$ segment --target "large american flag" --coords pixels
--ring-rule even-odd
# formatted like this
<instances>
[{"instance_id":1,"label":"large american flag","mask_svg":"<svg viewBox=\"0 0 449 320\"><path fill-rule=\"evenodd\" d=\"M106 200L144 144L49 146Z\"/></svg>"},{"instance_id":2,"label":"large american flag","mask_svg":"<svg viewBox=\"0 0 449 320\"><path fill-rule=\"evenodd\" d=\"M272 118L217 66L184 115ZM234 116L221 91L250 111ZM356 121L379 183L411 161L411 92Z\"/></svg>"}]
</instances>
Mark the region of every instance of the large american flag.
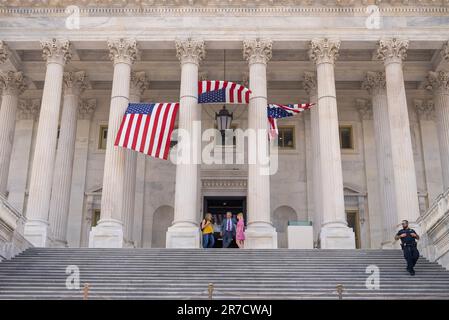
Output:
<instances>
[{"instance_id":1,"label":"large american flag","mask_svg":"<svg viewBox=\"0 0 449 320\"><path fill-rule=\"evenodd\" d=\"M119 129L114 145L134 150L157 158L166 159L168 158L172 133L176 116L179 108L179 103L130 103L126 111Z\"/></svg>"},{"instance_id":2,"label":"large american flag","mask_svg":"<svg viewBox=\"0 0 449 320\"><path fill-rule=\"evenodd\" d=\"M199 81L198 86L198 103L207 103L248 104L251 91L247 88L242 85L233 82L225 81L208 81Z\"/></svg>"},{"instance_id":3,"label":"large american flag","mask_svg":"<svg viewBox=\"0 0 449 320\"><path fill-rule=\"evenodd\" d=\"M285 105L275 104L268 104L267 109L267 115L270 128L269 133L271 139L275 138L278 134L278 129L276 119L288 117L292 116L310 108L314 104L308 103L302 104L289 104Z\"/></svg>"}]
</instances>

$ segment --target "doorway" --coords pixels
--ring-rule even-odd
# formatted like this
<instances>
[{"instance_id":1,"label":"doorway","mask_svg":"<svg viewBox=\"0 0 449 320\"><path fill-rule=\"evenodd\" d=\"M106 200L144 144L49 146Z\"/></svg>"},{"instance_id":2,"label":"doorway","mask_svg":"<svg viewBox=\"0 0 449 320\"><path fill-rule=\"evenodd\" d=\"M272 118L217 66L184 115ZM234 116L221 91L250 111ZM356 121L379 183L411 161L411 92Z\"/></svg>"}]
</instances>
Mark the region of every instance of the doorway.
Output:
<instances>
[{"instance_id":1,"label":"doorway","mask_svg":"<svg viewBox=\"0 0 449 320\"><path fill-rule=\"evenodd\" d=\"M228 211L232 212L235 219L238 212L239 213L242 212L246 223L246 197L242 196L208 196L204 197L203 212L203 216L207 213L211 213L213 218L214 228L215 243L214 248L222 248L222 238L220 235L221 225ZM229 247L238 248L234 240Z\"/></svg>"},{"instance_id":2,"label":"doorway","mask_svg":"<svg viewBox=\"0 0 449 320\"><path fill-rule=\"evenodd\" d=\"M360 237L360 224L359 215L358 211L354 210L348 210L346 212L348 227L353 229L355 235L356 249L360 249L361 248Z\"/></svg>"}]
</instances>

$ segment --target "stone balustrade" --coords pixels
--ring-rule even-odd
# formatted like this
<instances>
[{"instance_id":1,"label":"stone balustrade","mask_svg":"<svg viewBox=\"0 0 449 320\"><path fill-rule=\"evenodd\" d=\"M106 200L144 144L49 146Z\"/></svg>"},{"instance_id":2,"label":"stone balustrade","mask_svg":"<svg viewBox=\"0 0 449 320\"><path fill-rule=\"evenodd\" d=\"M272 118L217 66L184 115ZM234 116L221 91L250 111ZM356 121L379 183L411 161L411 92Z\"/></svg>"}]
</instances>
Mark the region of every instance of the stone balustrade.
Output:
<instances>
[{"instance_id":1,"label":"stone balustrade","mask_svg":"<svg viewBox=\"0 0 449 320\"><path fill-rule=\"evenodd\" d=\"M440 194L431 207L417 221L419 224L422 232L420 244L420 250L422 255L431 261L435 261L447 269L449 269L449 235L447 231L447 227L449 224L449 188L444 193Z\"/></svg>"},{"instance_id":2,"label":"stone balustrade","mask_svg":"<svg viewBox=\"0 0 449 320\"><path fill-rule=\"evenodd\" d=\"M32 246L23 236L23 228L25 221L25 217L17 210L11 206L3 195L0 195L0 261L4 259L9 259L28 248Z\"/></svg>"}]
</instances>

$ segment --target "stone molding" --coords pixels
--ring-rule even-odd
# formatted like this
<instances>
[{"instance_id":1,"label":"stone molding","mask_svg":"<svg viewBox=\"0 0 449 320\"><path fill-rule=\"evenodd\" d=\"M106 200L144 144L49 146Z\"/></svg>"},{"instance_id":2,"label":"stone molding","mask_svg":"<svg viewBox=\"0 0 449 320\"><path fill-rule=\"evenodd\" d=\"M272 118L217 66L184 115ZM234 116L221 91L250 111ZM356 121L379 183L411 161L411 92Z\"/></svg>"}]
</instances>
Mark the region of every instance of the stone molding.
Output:
<instances>
[{"instance_id":1,"label":"stone molding","mask_svg":"<svg viewBox=\"0 0 449 320\"><path fill-rule=\"evenodd\" d=\"M27 88L27 82L23 72L19 71L19 72L10 71L6 72L0 72L0 87L2 90L2 95L15 95L17 96L24 92Z\"/></svg>"},{"instance_id":2,"label":"stone molding","mask_svg":"<svg viewBox=\"0 0 449 320\"><path fill-rule=\"evenodd\" d=\"M68 5L77 5L81 15L109 15L113 14L120 15L138 14L147 15L184 15L188 14L203 15L217 14L234 16L239 15L251 16L256 15L270 15L274 14L289 15L308 15L312 14L319 15L367 15L366 10L367 5L378 5L381 15L399 15L434 14L441 15L449 12L448 2L444 0L392 0L388 1L372 0L338 0L334 1L290 0L230 0L226 1L206 0L141 0L129 1L99 0L80 0L76 1L60 0L45 1L39 0L0 0L0 15L22 14L27 15L66 15L65 10Z\"/></svg>"},{"instance_id":3,"label":"stone molding","mask_svg":"<svg viewBox=\"0 0 449 320\"><path fill-rule=\"evenodd\" d=\"M205 45L203 40L197 40L190 38L184 40L175 40L176 51L176 55L179 60L181 64L188 63L193 63L199 65L202 60L204 59L206 54Z\"/></svg>"},{"instance_id":4,"label":"stone molding","mask_svg":"<svg viewBox=\"0 0 449 320\"><path fill-rule=\"evenodd\" d=\"M72 54L71 53L71 44L68 40L64 39L59 40L54 38L50 40L42 40L40 44L43 52L42 56L44 60L48 63L55 63L64 64L68 63L71 59Z\"/></svg>"},{"instance_id":5,"label":"stone molding","mask_svg":"<svg viewBox=\"0 0 449 320\"><path fill-rule=\"evenodd\" d=\"M248 40L243 40L243 56L245 60L247 60L250 65L256 63L267 64L271 60L272 56L272 44L273 42L269 39L252 39Z\"/></svg>"},{"instance_id":6,"label":"stone molding","mask_svg":"<svg viewBox=\"0 0 449 320\"><path fill-rule=\"evenodd\" d=\"M137 41L134 39L127 39L122 38L118 39L108 39L107 43L109 50L109 56L111 60L114 64L121 63L132 64L137 58L138 54Z\"/></svg>"},{"instance_id":7,"label":"stone molding","mask_svg":"<svg viewBox=\"0 0 449 320\"><path fill-rule=\"evenodd\" d=\"M317 64L325 63L329 63L334 64L339 55L339 50L341 41L336 39L320 38L316 38L311 40L309 47L309 59Z\"/></svg>"},{"instance_id":8,"label":"stone molding","mask_svg":"<svg viewBox=\"0 0 449 320\"><path fill-rule=\"evenodd\" d=\"M204 189L213 190L221 189L230 190L242 190L242 189L246 190L247 186L247 179L202 179L202 187L204 191Z\"/></svg>"}]
</instances>

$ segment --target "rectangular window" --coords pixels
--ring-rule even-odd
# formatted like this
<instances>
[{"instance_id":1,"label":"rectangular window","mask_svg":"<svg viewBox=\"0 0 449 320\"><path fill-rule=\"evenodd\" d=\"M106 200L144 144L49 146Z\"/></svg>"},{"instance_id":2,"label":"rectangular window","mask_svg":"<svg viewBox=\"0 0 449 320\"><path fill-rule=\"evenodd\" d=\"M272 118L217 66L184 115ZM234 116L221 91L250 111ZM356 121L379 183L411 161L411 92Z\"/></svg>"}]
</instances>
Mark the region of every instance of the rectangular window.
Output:
<instances>
[{"instance_id":1,"label":"rectangular window","mask_svg":"<svg viewBox=\"0 0 449 320\"><path fill-rule=\"evenodd\" d=\"M278 147L281 149L291 150L295 149L295 129L292 125L292 127L278 127L278 133L279 131L278 140Z\"/></svg>"},{"instance_id":2,"label":"rectangular window","mask_svg":"<svg viewBox=\"0 0 449 320\"><path fill-rule=\"evenodd\" d=\"M95 209L93 213L92 222L92 227L95 227L98 223L100 219L100 215L101 211L99 209Z\"/></svg>"},{"instance_id":3,"label":"rectangular window","mask_svg":"<svg viewBox=\"0 0 449 320\"><path fill-rule=\"evenodd\" d=\"M339 129L340 149L354 149L353 138L353 128L352 126L344 125L346 126L340 126Z\"/></svg>"},{"instance_id":4,"label":"rectangular window","mask_svg":"<svg viewBox=\"0 0 449 320\"><path fill-rule=\"evenodd\" d=\"M99 138L98 149L102 150L106 150L107 139L108 127L107 125L100 125L99 136Z\"/></svg>"}]
</instances>

